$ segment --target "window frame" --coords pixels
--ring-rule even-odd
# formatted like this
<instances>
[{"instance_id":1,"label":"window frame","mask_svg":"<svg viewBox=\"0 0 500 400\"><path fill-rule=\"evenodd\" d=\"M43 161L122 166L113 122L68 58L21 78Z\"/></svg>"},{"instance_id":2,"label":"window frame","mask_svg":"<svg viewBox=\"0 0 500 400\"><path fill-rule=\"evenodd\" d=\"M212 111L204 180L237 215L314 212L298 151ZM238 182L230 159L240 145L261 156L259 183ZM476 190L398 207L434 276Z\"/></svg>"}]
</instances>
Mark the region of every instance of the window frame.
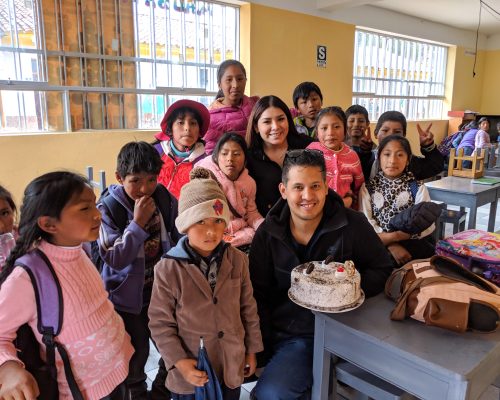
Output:
<instances>
[{"instance_id":1,"label":"window frame","mask_svg":"<svg viewBox=\"0 0 500 400\"><path fill-rule=\"evenodd\" d=\"M445 98L446 74L448 58L448 46L405 36L401 36L364 28L357 27L355 32L353 70L353 104L358 104L367 108L371 120L376 120L384 111L395 110L400 111L410 120L442 119L443 114ZM437 53L435 62L425 62L425 58ZM419 57L419 51L423 51L423 62ZM391 49L386 51L387 43L391 44ZM390 55L389 63L386 55ZM370 90L358 90L368 88ZM372 41L367 44L368 39Z\"/></svg>"}]
</instances>

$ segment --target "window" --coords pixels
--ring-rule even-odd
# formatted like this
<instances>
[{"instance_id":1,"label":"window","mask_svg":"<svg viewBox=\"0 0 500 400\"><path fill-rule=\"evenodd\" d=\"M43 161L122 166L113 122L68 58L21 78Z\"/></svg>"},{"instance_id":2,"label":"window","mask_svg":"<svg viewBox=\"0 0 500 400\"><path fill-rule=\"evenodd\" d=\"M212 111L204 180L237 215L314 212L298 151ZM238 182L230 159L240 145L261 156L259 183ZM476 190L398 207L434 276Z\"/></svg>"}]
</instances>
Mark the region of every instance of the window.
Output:
<instances>
[{"instance_id":1,"label":"window","mask_svg":"<svg viewBox=\"0 0 500 400\"><path fill-rule=\"evenodd\" d=\"M409 119L415 120L441 118L444 98L447 55L447 47L399 37L358 29L355 38L353 82L353 104L363 105L369 112L370 120L374 121L384 112L390 110L400 111Z\"/></svg>"},{"instance_id":2,"label":"window","mask_svg":"<svg viewBox=\"0 0 500 400\"><path fill-rule=\"evenodd\" d=\"M39 131L73 131L85 129L131 129L158 128L167 106L179 98L190 98L208 105L214 98L217 91L216 73L219 64L229 58L239 59L239 6L209 1L185 0L124 0L83 2L47 1L42 4L42 0L0 0L0 128L0 132Z\"/></svg>"}]
</instances>

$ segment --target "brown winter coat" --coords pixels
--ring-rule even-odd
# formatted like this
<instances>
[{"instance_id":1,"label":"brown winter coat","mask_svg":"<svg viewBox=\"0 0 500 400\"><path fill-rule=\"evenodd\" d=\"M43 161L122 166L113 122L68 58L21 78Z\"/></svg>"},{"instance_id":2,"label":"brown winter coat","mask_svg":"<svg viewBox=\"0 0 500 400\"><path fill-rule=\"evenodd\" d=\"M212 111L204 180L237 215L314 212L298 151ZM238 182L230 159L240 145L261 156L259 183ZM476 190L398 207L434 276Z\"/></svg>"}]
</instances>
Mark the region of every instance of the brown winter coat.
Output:
<instances>
[{"instance_id":1,"label":"brown winter coat","mask_svg":"<svg viewBox=\"0 0 500 400\"><path fill-rule=\"evenodd\" d=\"M174 366L177 361L186 358L197 358L200 336L204 337L204 342L210 361L220 380L229 388L239 387L243 381L243 373L246 353L256 353L263 350L257 308L249 275L247 255L230 246L224 251L215 289L213 293L207 280L198 266L179 256L179 248L182 252L182 240L168 255L174 254L175 258L164 258L156 265L153 291L149 308L150 327L152 336L169 371L166 386L172 391L179 394L194 393L194 387L185 381L181 374Z\"/></svg>"}]
</instances>

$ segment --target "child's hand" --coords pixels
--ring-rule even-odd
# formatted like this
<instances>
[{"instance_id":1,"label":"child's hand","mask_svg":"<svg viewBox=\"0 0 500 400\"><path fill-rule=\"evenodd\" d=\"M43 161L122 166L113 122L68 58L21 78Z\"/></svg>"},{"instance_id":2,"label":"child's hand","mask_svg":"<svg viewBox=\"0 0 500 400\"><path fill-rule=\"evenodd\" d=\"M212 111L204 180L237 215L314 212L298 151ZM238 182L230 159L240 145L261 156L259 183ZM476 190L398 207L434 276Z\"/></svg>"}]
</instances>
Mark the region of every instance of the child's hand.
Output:
<instances>
[{"instance_id":1,"label":"child's hand","mask_svg":"<svg viewBox=\"0 0 500 400\"><path fill-rule=\"evenodd\" d=\"M255 372L257 363L256 356L253 352L252 354L246 354L245 359L244 377L248 377L254 374Z\"/></svg>"},{"instance_id":2,"label":"child's hand","mask_svg":"<svg viewBox=\"0 0 500 400\"><path fill-rule=\"evenodd\" d=\"M419 123L417 123L417 128L419 136L420 144L421 147L425 147L430 146L434 141L433 137L434 138L433 134L430 130L431 126L432 128L432 123L429 124L425 130L422 129Z\"/></svg>"},{"instance_id":3,"label":"child's hand","mask_svg":"<svg viewBox=\"0 0 500 400\"><path fill-rule=\"evenodd\" d=\"M38 386L35 380L31 374L23 368L21 364L15 361L8 361L0 366L0 400L8 399L25 400L34 400L40 395Z\"/></svg>"},{"instance_id":4,"label":"child's hand","mask_svg":"<svg viewBox=\"0 0 500 400\"><path fill-rule=\"evenodd\" d=\"M350 208L354 200L354 196L352 192L353 191L349 191L344 195L343 199L344 205L346 208Z\"/></svg>"},{"instance_id":5,"label":"child's hand","mask_svg":"<svg viewBox=\"0 0 500 400\"><path fill-rule=\"evenodd\" d=\"M153 198L148 196L144 196L136 200L135 199L134 212L134 220L140 227L144 228L156 210L156 205Z\"/></svg>"},{"instance_id":6,"label":"child's hand","mask_svg":"<svg viewBox=\"0 0 500 400\"><path fill-rule=\"evenodd\" d=\"M402 265L405 264L411 260L411 255L404 247L397 243L393 243L388 246L387 247L389 251L392 255L398 264L398 265Z\"/></svg>"},{"instance_id":7,"label":"child's hand","mask_svg":"<svg viewBox=\"0 0 500 400\"><path fill-rule=\"evenodd\" d=\"M365 131L365 134L361 137L360 146L361 150L365 152L369 152L372 150L373 146L373 142L371 138L371 129L369 125Z\"/></svg>"},{"instance_id":8,"label":"child's hand","mask_svg":"<svg viewBox=\"0 0 500 400\"><path fill-rule=\"evenodd\" d=\"M174 365L179 371L187 382L195 386L199 386L200 387L205 385L208 381L207 373L205 371L201 371L196 368L197 361L193 359L181 359Z\"/></svg>"}]
</instances>

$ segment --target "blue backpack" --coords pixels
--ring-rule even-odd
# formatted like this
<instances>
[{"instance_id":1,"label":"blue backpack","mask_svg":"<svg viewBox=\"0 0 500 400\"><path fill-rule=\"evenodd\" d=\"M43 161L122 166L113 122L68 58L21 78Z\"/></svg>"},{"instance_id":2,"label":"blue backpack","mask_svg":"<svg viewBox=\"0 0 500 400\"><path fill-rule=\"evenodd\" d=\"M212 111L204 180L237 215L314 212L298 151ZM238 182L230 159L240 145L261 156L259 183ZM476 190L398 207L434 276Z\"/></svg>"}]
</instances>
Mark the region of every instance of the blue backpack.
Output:
<instances>
[{"instance_id":1,"label":"blue backpack","mask_svg":"<svg viewBox=\"0 0 500 400\"><path fill-rule=\"evenodd\" d=\"M33 286L36 300L38 320L37 327L38 331L42 336L42 340L46 347L46 362L40 358L40 346L28 324L25 324L18 329L15 344L19 358L25 365L26 370L32 374L37 382L40 392L38 399L51 400L59 398L57 379L57 370L55 362L55 352L57 348L64 365L65 375L74 400L84 400L83 396L78 387L72 371L67 351L57 340L57 335L60 333L63 321L63 307L61 286L52 265L45 254L40 249L35 249L16 260L14 265L22 267L28 274Z\"/></svg>"}]
</instances>

